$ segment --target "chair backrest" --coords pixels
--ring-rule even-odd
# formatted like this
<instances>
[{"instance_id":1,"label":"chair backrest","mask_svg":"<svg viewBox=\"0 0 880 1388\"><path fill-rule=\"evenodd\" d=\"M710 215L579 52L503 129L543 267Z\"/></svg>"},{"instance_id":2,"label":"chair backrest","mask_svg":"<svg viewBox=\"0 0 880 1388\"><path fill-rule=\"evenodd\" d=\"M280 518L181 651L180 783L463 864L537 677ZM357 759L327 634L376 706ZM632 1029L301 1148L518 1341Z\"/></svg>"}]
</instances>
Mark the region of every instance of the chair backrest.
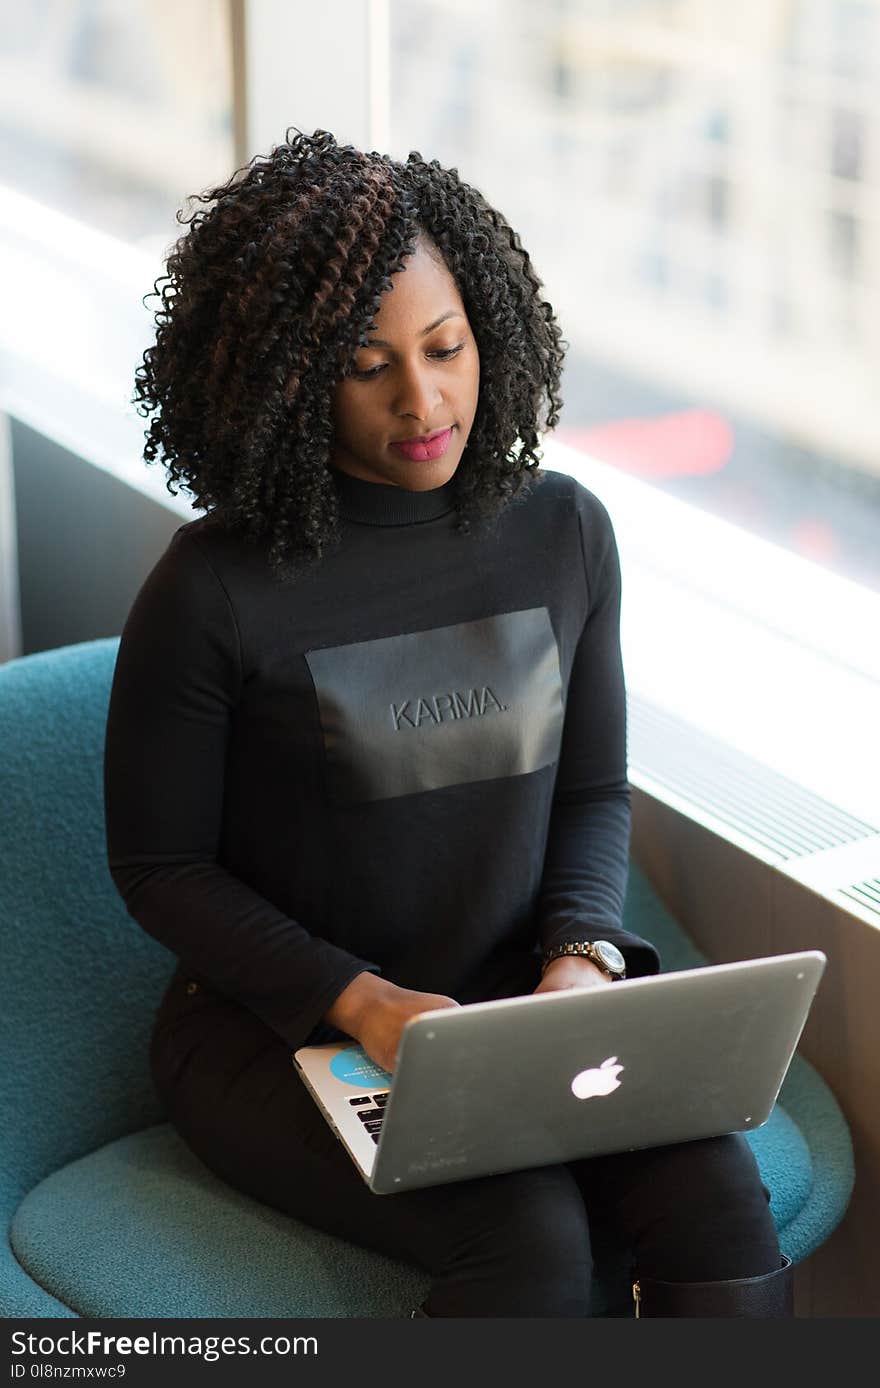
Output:
<instances>
[{"instance_id":1,"label":"chair backrest","mask_svg":"<svg viewBox=\"0 0 880 1388\"><path fill-rule=\"evenodd\" d=\"M107 869L103 798L103 749L110 688L119 639L108 638L23 657L0 666L0 957L3 961L0 1006L0 1112L4 1113L0 1149L0 1198L12 1198L58 1166L117 1137L163 1119L148 1073L148 1046L155 1006L174 965L173 957L130 918Z\"/></svg>"}]
</instances>

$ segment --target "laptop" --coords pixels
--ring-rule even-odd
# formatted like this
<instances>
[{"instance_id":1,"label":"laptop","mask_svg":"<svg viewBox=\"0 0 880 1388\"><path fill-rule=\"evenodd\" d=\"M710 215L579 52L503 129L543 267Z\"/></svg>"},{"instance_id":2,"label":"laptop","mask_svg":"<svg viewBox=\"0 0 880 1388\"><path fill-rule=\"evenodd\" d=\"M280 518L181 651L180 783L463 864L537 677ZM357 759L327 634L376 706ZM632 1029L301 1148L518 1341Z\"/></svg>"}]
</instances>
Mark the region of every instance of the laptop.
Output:
<instances>
[{"instance_id":1,"label":"laptop","mask_svg":"<svg viewBox=\"0 0 880 1388\"><path fill-rule=\"evenodd\" d=\"M424 1012L403 1027L394 1075L380 1068L355 1041L301 1047L292 1054L293 1065L370 1188L379 1195L493 1174L759 1128L769 1117L797 1045L827 960L823 952L811 950L618 981L608 986L527 995Z\"/></svg>"}]
</instances>

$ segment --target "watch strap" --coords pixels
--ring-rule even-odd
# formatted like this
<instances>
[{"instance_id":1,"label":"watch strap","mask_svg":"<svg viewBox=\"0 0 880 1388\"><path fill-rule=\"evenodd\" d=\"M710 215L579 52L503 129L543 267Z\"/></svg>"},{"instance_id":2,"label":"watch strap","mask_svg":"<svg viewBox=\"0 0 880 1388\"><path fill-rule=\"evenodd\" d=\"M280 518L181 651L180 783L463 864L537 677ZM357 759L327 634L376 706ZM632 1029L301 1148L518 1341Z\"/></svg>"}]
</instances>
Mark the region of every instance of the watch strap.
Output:
<instances>
[{"instance_id":1,"label":"watch strap","mask_svg":"<svg viewBox=\"0 0 880 1388\"><path fill-rule=\"evenodd\" d=\"M547 966L557 958L568 956L587 958L607 976L613 980L623 979L626 972L616 972L605 965L595 950L593 941L571 941L553 947L542 954L542 976Z\"/></svg>"}]
</instances>

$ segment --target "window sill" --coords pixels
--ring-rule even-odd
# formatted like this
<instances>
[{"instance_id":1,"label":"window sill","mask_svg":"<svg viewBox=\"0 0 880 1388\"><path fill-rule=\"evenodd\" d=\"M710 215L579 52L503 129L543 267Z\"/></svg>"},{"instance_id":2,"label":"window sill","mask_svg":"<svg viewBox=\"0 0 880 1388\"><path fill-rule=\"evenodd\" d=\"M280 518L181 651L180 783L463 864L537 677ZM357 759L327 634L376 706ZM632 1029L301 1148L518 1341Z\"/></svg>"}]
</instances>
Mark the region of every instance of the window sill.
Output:
<instances>
[{"instance_id":1,"label":"window sill","mask_svg":"<svg viewBox=\"0 0 880 1388\"><path fill-rule=\"evenodd\" d=\"M622 561L621 639L628 694L758 762L871 826L880 823L880 738L877 733L880 698L880 596L631 477L548 438L544 448L547 465L574 476L601 499L611 515Z\"/></svg>"}]
</instances>

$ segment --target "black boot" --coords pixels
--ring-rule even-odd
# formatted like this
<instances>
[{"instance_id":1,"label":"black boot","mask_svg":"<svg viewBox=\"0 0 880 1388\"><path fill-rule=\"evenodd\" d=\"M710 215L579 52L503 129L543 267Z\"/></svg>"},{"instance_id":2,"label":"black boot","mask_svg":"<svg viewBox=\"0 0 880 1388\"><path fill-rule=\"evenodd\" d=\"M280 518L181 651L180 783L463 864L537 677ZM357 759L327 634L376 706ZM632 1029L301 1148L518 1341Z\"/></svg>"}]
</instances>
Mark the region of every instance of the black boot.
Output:
<instances>
[{"instance_id":1,"label":"black boot","mask_svg":"<svg viewBox=\"0 0 880 1388\"><path fill-rule=\"evenodd\" d=\"M791 1259L782 1254L782 1264L778 1270L757 1277L693 1283L653 1280L642 1277L632 1284L636 1318L644 1317L789 1318L793 1316L793 1276Z\"/></svg>"},{"instance_id":2,"label":"black boot","mask_svg":"<svg viewBox=\"0 0 880 1388\"><path fill-rule=\"evenodd\" d=\"M431 1318L427 1312L423 1310L421 1306L411 1312L411 1318Z\"/></svg>"}]
</instances>

